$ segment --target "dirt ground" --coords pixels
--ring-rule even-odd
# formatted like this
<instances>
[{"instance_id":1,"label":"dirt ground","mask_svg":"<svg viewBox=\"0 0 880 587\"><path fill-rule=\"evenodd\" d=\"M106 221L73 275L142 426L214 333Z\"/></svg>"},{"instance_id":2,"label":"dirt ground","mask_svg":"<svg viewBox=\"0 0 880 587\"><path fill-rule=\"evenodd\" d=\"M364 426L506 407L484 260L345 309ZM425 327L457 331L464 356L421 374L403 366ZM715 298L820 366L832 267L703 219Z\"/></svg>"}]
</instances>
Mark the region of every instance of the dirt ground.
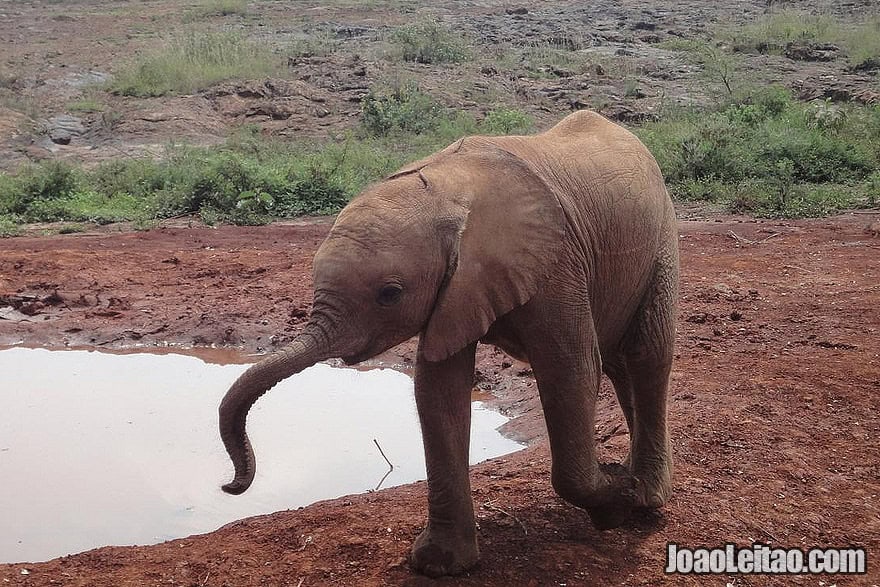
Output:
<instances>
[{"instance_id":1,"label":"dirt ground","mask_svg":"<svg viewBox=\"0 0 880 587\"><path fill-rule=\"evenodd\" d=\"M494 394L496 408L514 417L508 433L532 443L526 450L475 466L472 475L482 553L482 563L468 575L439 582L452 585L786 585L876 585L880 580L880 442L880 240L875 230L880 214L860 213L819 220L785 222L713 217L681 222L683 288L669 413L676 468L673 497L660 516L636 519L620 529L596 532L585 514L554 496L549 480L549 457L542 418L529 370L489 347L480 347L477 386ZM297 333L310 307L310 261L331 220L311 219L256 228L166 226L146 232L124 232L115 226L77 235L20 237L0 241L0 343L51 347L79 346L124 349L139 345L219 345L254 351L271 350ZM405 562L409 546L424 522L426 490L423 482L236 522L212 533L145 547L107 547L38 564L0 565L1 584L101 586L144 585L422 585L431 581L412 574ZM786 547L859 546L868 549L868 577L663 577L667 541L689 546L764 543ZM620 460L625 454L626 428L609 387L602 388L596 434L604 461ZM415 349L411 341L379 359L406 369Z\"/></svg>"}]
</instances>

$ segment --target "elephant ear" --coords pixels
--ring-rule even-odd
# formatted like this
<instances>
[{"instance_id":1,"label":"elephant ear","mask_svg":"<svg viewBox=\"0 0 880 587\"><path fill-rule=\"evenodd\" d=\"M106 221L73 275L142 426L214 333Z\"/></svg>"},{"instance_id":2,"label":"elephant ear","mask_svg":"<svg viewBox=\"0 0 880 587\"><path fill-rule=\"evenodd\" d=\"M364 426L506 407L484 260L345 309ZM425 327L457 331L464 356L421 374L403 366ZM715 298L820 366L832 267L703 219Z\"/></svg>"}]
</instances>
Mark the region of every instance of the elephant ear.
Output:
<instances>
[{"instance_id":1,"label":"elephant ear","mask_svg":"<svg viewBox=\"0 0 880 587\"><path fill-rule=\"evenodd\" d=\"M534 295L558 259L565 232L564 213L556 195L525 161L507 151L490 144L478 144L470 149L466 143L458 151L419 170L430 191L437 199L441 210L438 229L449 248L449 265L444 286L440 290L433 312L422 335L421 347L426 360L442 361L483 336L498 318L527 301Z\"/></svg>"},{"instance_id":2,"label":"elephant ear","mask_svg":"<svg viewBox=\"0 0 880 587\"><path fill-rule=\"evenodd\" d=\"M462 145L465 139L460 139L441 150L422 159L410 163L399 169L384 179L389 180L395 179L415 172L419 172L427 166L441 160L446 156L458 152Z\"/></svg>"}]
</instances>

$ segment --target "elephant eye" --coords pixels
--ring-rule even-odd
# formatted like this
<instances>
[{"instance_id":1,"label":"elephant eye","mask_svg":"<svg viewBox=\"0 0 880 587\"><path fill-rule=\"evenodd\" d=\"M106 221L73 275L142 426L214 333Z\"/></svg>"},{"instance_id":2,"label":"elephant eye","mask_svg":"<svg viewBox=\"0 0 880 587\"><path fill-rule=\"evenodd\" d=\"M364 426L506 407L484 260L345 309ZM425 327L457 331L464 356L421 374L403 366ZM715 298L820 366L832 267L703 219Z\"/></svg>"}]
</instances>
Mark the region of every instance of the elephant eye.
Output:
<instances>
[{"instance_id":1,"label":"elephant eye","mask_svg":"<svg viewBox=\"0 0 880 587\"><path fill-rule=\"evenodd\" d=\"M377 298L378 303L383 306L390 306L399 302L403 289L399 284L385 284L379 291Z\"/></svg>"}]
</instances>

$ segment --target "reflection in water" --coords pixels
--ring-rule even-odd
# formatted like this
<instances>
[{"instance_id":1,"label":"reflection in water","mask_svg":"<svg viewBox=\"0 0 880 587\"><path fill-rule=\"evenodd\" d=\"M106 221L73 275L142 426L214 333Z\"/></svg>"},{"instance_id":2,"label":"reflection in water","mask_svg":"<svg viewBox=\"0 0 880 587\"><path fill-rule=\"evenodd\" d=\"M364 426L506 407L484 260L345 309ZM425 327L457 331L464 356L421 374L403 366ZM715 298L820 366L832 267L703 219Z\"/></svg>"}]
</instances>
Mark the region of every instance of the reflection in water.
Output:
<instances>
[{"instance_id":1,"label":"reflection in water","mask_svg":"<svg viewBox=\"0 0 880 587\"><path fill-rule=\"evenodd\" d=\"M119 356L95 352L12 348L0 352L0 401L4 407L0 422L0 562L37 561L108 544L147 544L206 531L243 517L306 505L315 501L373 489L389 468L373 441L377 441L395 468L381 486L390 487L426 477L410 377L392 370L361 371L318 365L286 380L257 402L249 414L248 430L255 447L259 469L253 486L241 497L222 494L218 486L232 478L232 468L217 432L217 408L224 392L247 365L212 365L192 356L137 354ZM495 429L507 419L474 402L471 463L517 450L521 445L502 437Z\"/></svg>"}]
</instances>

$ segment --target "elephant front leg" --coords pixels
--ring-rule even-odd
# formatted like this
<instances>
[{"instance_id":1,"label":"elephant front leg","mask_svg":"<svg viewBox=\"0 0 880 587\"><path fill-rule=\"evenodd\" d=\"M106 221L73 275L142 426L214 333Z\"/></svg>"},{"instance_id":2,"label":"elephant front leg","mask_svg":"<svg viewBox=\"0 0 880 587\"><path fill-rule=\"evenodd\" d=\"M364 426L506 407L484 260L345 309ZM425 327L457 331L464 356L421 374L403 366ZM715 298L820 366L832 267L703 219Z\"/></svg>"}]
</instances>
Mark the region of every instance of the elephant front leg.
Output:
<instances>
[{"instance_id":1,"label":"elephant front leg","mask_svg":"<svg viewBox=\"0 0 880 587\"><path fill-rule=\"evenodd\" d=\"M411 561L415 570L430 576L439 576L464 572L478 561L478 552L473 505L468 474L471 404L476 342L443 361L433 363L425 360L420 348L415 377L415 397L421 428L426 460L428 491L428 522L426 528L417 539L413 547Z\"/></svg>"}]
</instances>

